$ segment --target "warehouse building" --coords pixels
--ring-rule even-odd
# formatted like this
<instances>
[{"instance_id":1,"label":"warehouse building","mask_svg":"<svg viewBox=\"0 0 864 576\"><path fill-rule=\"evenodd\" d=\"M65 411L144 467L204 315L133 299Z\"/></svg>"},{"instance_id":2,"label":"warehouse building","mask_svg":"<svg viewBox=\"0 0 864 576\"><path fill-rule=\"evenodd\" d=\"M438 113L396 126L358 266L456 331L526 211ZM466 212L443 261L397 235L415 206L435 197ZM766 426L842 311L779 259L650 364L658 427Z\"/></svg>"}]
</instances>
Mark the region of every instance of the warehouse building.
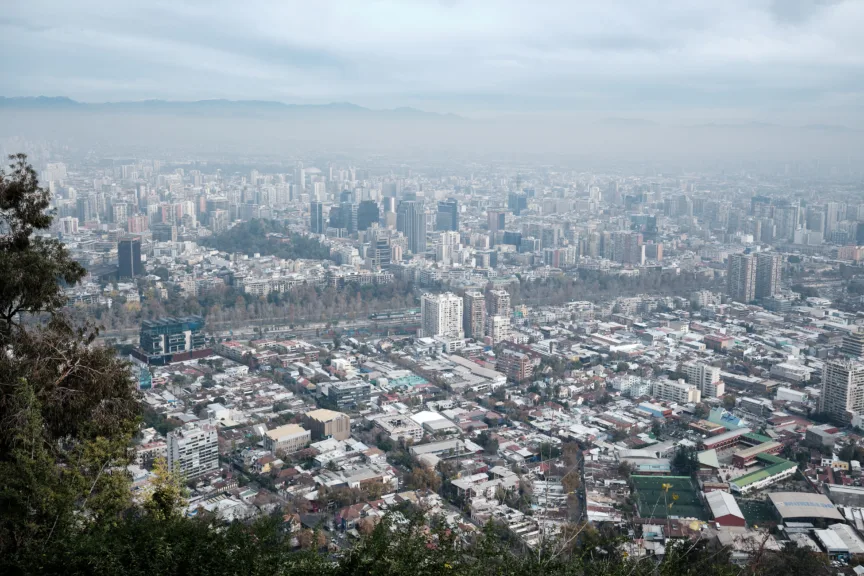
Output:
<instances>
[{"instance_id":1,"label":"warehouse building","mask_svg":"<svg viewBox=\"0 0 864 576\"><path fill-rule=\"evenodd\" d=\"M826 496L820 494L793 492L776 492L768 494L769 500L773 506L777 517L784 522L807 522L824 524L828 521L845 522L842 515Z\"/></svg>"},{"instance_id":2,"label":"warehouse building","mask_svg":"<svg viewBox=\"0 0 864 576\"><path fill-rule=\"evenodd\" d=\"M744 516L734 497L727 492L721 491L713 491L705 495L705 500L711 512L713 518L715 522L722 526L729 526L744 527L746 523Z\"/></svg>"}]
</instances>

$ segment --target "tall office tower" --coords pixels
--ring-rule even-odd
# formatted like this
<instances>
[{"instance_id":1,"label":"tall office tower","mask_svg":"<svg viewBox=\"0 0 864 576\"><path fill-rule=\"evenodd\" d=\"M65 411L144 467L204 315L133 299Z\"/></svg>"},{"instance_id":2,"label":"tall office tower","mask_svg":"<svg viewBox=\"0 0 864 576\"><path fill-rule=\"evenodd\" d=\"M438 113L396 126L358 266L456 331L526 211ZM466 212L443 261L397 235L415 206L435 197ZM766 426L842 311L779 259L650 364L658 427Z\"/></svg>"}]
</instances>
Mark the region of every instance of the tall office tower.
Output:
<instances>
[{"instance_id":1,"label":"tall office tower","mask_svg":"<svg viewBox=\"0 0 864 576\"><path fill-rule=\"evenodd\" d=\"M510 192L508 195L508 209L516 215L520 215L522 211L527 209L527 195L521 192Z\"/></svg>"},{"instance_id":2,"label":"tall office tower","mask_svg":"<svg viewBox=\"0 0 864 576\"><path fill-rule=\"evenodd\" d=\"M483 337L486 320L486 306L484 292L476 291L466 291L463 297L463 308L464 312L463 327L465 336L470 338L479 339Z\"/></svg>"},{"instance_id":3,"label":"tall office tower","mask_svg":"<svg viewBox=\"0 0 864 576\"><path fill-rule=\"evenodd\" d=\"M748 254L731 254L728 259L727 284L727 293L734 300L739 302L748 303L755 299L756 269L754 258Z\"/></svg>"},{"instance_id":4,"label":"tall office tower","mask_svg":"<svg viewBox=\"0 0 864 576\"><path fill-rule=\"evenodd\" d=\"M807 230L821 233L825 233L826 214L818 207L814 206L807 207L806 218L806 226Z\"/></svg>"},{"instance_id":5,"label":"tall office tower","mask_svg":"<svg viewBox=\"0 0 864 576\"><path fill-rule=\"evenodd\" d=\"M90 197L80 197L76 199L77 218L81 224L91 221L92 217Z\"/></svg>"},{"instance_id":6,"label":"tall office tower","mask_svg":"<svg viewBox=\"0 0 864 576\"><path fill-rule=\"evenodd\" d=\"M389 212L394 213L396 212L396 198L388 196L385 196L382 201L382 206L385 213Z\"/></svg>"},{"instance_id":7,"label":"tall office tower","mask_svg":"<svg viewBox=\"0 0 864 576\"><path fill-rule=\"evenodd\" d=\"M358 207L356 203L344 202L339 205L341 206L343 226L350 233L355 233L358 229Z\"/></svg>"},{"instance_id":8,"label":"tall office tower","mask_svg":"<svg viewBox=\"0 0 864 576\"><path fill-rule=\"evenodd\" d=\"M388 266L392 260L392 249L390 239L386 237L380 237L374 241L372 255L371 257L373 266L381 267Z\"/></svg>"},{"instance_id":9,"label":"tall office tower","mask_svg":"<svg viewBox=\"0 0 864 576\"><path fill-rule=\"evenodd\" d=\"M845 204L836 202L828 202L826 205L825 234L827 235L838 230L838 225L843 219L845 215Z\"/></svg>"},{"instance_id":10,"label":"tall office tower","mask_svg":"<svg viewBox=\"0 0 864 576\"><path fill-rule=\"evenodd\" d=\"M216 427L210 424L195 422L186 425L169 433L167 445L167 461L169 470L179 478L184 479L191 479L218 470L218 436Z\"/></svg>"},{"instance_id":11,"label":"tall office tower","mask_svg":"<svg viewBox=\"0 0 864 576\"><path fill-rule=\"evenodd\" d=\"M511 314L511 305L510 294L505 290L491 290L489 293L489 316L504 316L509 318Z\"/></svg>"},{"instance_id":12,"label":"tall office tower","mask_svg":"<svg viewBox=\"0 0 864 576\"><path fill-rule=\"evenodd\" d=\"M441 231L459 231L459 213L458 200L450 198L445 201L438 202L438 211L436 217L436 230Z\"/></svg>"},{"instance_id":13,"label":"tall office tower","mask_svg":"<svg viewBox=\"0 0 864 576\"><path fill-rule=\"evenodd\" d=\"M373 200L365 200L360 203L357 212L357 229L361 231L367 230L373 223L378 223L380 218L380 213L378 203Z\"/></svg>"},{"instance_id":14,"label":"tall office tower","mask_svg":"<svg viewBox=\"0 0 864 576\"><path fill-rule=\"evenodd\" d=\"M757 299L766 298L771 298L780 291L780 285L783 257L781 254L773 253L761 253L756 255L756 275L755 296Z\"/></svg>"},{"instance_id":15,"label":"tall office tower","mask_svg":"<svg viewBox=\"0 0 864 576\"><path fill-rule=\"evenodd\" d=\"M799 222L800 207L796 204L775 206L774 217L776 228L776 234L778 238L783 241L794 241L794 236L795 232L798 228Z\"/></svg>"},{"instance_id":16,"label":"tall office tower","mask_svg":"<svg viewBox=\"0 0 864 576\"><path fill-rule=\"evenodd\" d=\"M820 412L838 422L849 423L855 415L864 414L864 364L857 361L834 359L825 362L823 367L822 386L819 407Z\"/></svg>"},{"instance_id":17,"label":"tall office tower","mask_svg":"<svg viewBox=\"0 0 864 576\"><path fill-rule=\"evenodd\" d=\"M310 202L310 229L313 234L323 234L325 231L325 227L323 213L323 203L316 201Z\"/></svg>"},{"instance_id":18,"label":"tall office tower","mask_svg":"<svg viewBox=\"0 0 864 576\"><path fill-rule=\"evenodd\" d=\"M841 348L842 353L856 358L860 358L864 357L864 332L857 330L843 336Z\"/></svg>"},{"instance_id":19,"label":"tall office tower","mask_svg":"<svg viewBox=\"0 0 864 576\"><path fill-rule=\"evenodd\" d=\"M424 294L421 299L421 325L423 337L439 336L450 338L459 339L464 337L463 326L463 300L458 296L450 292L442 294Z\"/></svg>"},{"instance_id":20,"label":"tall office tower","mask_svg":"<svg viewBox=\"0 0 864 576\"><path fill-rule=\"evenodd\" d=\"M329 214L329 227L338 229L347 227L344 221L343 211L341 205L339 206L331 206Z\"/></svg>"},{"instance_id":21,"label":"tall office tower","mask_svg":"<svg viewBox=\"0 0 864 576\"><path fill-rule=\"evenodd\" d=\"M326 182L321 181L317 181L313 183L313 196L316 201L323 201L326 197Z\"/></svg>"},{"instance_id":22,"label":"tall office tower","mask_svg":"<svg viewBox=\"0 0 864 576\"><path fill-rule=\"evenodd\" d=\"M118 244L118 257L119 277L124 278L131 278L139 275L144 272L141 259L141 239L136 237L121 240Z\"/></svg>"},{"instance_id":23,"label":"tall office tower","mask_svg":"<svg viewBox=\"0 0 864 576\"><path fill-rule=\"evenodd\" d=\"M297 186L300 192L301 193L305 191L305 170L301 162L294 171L294 185Z\"/></svg>"},{"instance_id":24,"label":"tall office tower","mask_svg":"<svg viewBox=\"0 0 864 576\"><path fill-rule=\"evenodd\" d=\"M424 254L426 251L426 214L422 202L415 200L403 200L399 205L397 216L397 229L405 234L407 239L408 249L414 254Z\"/></svg>"},{"instance_id":25,"label":"tall office tower","mask_svg":"<svg viewBox=\"0 0 864 576\"><path fill-rule=\"evenodd\" d=\"M506 212L504 211L489 210L487 212L489 231L493 234L500 230L504 230L506 226Z\"/></svg>"},{"instance_id":26,"label":"tall office tower","mask_svg":"<svg viewBox=\"0 0 864 576\"><path fill-rule=\"evenodd\" d=\"M720 377L720 368L699 362L692 362L683 366L683 371L686 377L688 383L696 386L700 391L702 398L718 398L723 396L725 392L725 384Z\"/></svg>"}]
</instances>

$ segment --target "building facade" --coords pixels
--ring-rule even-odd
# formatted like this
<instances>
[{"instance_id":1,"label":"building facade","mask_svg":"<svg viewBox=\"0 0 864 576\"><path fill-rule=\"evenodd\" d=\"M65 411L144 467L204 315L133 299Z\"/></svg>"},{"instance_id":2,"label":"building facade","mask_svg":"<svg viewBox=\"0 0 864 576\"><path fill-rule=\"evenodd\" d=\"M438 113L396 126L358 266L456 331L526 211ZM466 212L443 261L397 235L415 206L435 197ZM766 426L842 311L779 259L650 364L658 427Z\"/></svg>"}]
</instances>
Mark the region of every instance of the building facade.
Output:
<instances>
[{"instance_id":1,"label":"building facade","mask_svg":"<svg viewBox=\"0 0 864 576\"><path fill-rule=\"evenodd\" d=\"M727 283L727 293L733 300L744 303L749 303L755 299L756 279L756 267L754 259L750 254L731 254L728 258Z\"/></svg>"},{"instance_id":2,"label":"building facade","mask_svg":"<svg viewBox=\"0 0 864 576\"><path fill-rule=\"evenodd\" d=\"M216 427L206 423L190 423L169 433L167 440L167 462L169 470L180 478L191 479L218 470L218 436Z\"/></svg>"},{"instance_id":3,"label":"building facade","mask_svg":"<svg viewBox=\"0 0 864 576\"><path fill-rule=\"evenodd\" d=\"M819 403L819 411L838 422L849 423L855 415L864 414L864 364L857 361L837 359L825 361L823 369L822 382L822 391Z\"/></svg>"},{"instance_id":4,"label":"building facade","mask_svg":"<svg viewBox=\"0 0 864 576\"><path fill-rule=\"evenodd\" d=\"M464 338L463 323L463 300L455 294L449 292L444 294L424 294L421 299L421 323L422 335L426 337L441 336L447 338L459 339Z\"/></svg>"},{"instance_id":5,"label":"building facade","mask_svg":"<svg viewBox=\"0 0 864 576\"><path fill-rule=\"evenodd\" d=\"M757 299L771 298L779 292L780 286L783 257L781 254L771 253L761 253L756 256L756 272L755 295Z\"/></svg>"},{"instance_id":6,"label":"building facade","mask_svg":"<svg viewBox=\"0 0 864 576\"><path fill-rule=\"evenodd\" d=\"M328 399L331 405L335 407L339 410L351 410L356 409L359 405L369 403L371 389L369 384L360 380L336 382L330 384L328 388Z\"/></svg>"},{"instance_id":7,"label":"building facade","mask_svg":"<svg viewBox=\"0 0 864 576\"><path fill-rule=\"evenodd\" d=\"M136 237L121 240L118 244L118 273L120 278L131 278L142 274L144 270L141 258L141 239Z\"/></svg>"},{"instance_id":8,"label":"building facade","mask_svg":"<svg viewBox=\"0 0 864 576\"><path fill-rule=\"evenodd\" d=\"M698 387L703 398L717 398L725 395L725 385L720 378L720 368L699 362L693 362L684 365L682 368L687 380L687 382Z\"/></svg>"},{"instance_id":9,"label":"building facade","mask_svg":"<svg viewBox=\"0 0 864 576\"><path fill-rule=\"evenodd\" d=\"M653 397L658 400L674 402L681 404L694 403L698 403L701 399L701 394L699 390L695 385L689 384L681 380L677 381L669 380L659 380L654 383L653 392Z\"/></svg>"},{"instance_id":10,"label":"building facade","mask_svg":"<svg viewBox=\"0 0 864 576\"><path fill-rule=\"evenodd\" d=\"M466 337L477 339L484 337L486 318L486 308L485 295L479 291L467 291L463 297L463 330Z\"/></svg>"},{"instance_id":11,"label":"building facade","mask_svg":"<svg viewBox=\"0 0 864 576\"><path fill-rule=\"evenodd\" d=\"M287 424L266 432L263 440L265 449L275 453L279 452L292 453L300 450L307 446L311 440L311 432L296 424Z\"/></svg>"},{"instance_id":12,"label":"building facade","mask_svg":"<svg viewBox=\"0 0 864 576\"><path fill-rule=\"evenodd\" d=\"M143 321L139 336L140 350L148 357L161 357L186 352L206 349L206 339L203 332L204 324L203 318L199 316L189 316L181 318L172 317Z\"/></svg>"},{"instance_id":13,"label":"building facade","mask_svg":"<svg viewBox=\"0 0 864 576\"><path fill-rule=\"evenodd\" d=\"M351 433L350 424L350 419L346 414L332 410L322 409L319 409L308 412L302 416L304 424L311 434L311 438L316 441L321 439L332 438L338 440L345 440L349 438Z\"/></svg>"}]
</instances>

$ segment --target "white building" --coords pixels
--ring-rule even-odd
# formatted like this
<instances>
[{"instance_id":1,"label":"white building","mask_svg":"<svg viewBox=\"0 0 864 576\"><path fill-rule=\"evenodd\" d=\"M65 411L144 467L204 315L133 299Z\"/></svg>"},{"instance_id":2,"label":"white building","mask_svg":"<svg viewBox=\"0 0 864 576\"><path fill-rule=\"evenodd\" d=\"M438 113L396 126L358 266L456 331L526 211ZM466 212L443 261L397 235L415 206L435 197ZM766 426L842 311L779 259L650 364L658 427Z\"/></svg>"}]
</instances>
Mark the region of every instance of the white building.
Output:
<instances>
[{"instance_id":1,"label":"white building","mask_svg":"<svg viewBox=\"0 0 864 576\"><path fill-rule=\"evenodd\" d=\"M689 384L681 380L677 381L669 380L658 380L654 382L653 397L658 400L674 402L681 404L694 403L698 403L701 399L701 392L695 385Z\"/></svg>"},{"instance_id":2,"label":"white building","mask_svg":"<svg viewBox=\"0 0 864 576\"><path fill-rule=\"evenodd\" d=\"M394 415L386 415L375 418L374 423L375 427L387 434L391 440L398 442L401 438L413 440L415 442L422 440L424 433L423 427L407 415L396 414Z\"/></svg>"},{"instance_id":3,"label":"white building","mask_svg":"<svg viewBox=\"0 0 864 576\"><path fill-rule=\"evenodd\" d=\"M169 470L180 477L190 479L219 469L218 458L218 437L216 427L208 423L196 423L188 424L169 433L167 441L167 458Z\"/></svg>"},{"instance_id":4,"label":"white building","mask_svg":"<svg viewBox=\"0 0 864 576\"><path fill-rule=\"evenodd\" d=\"M509 316L494 315L494 316L487 316L487 334L491 339L493 344L509 340L512 335Z\"/></svg>"},{"instance_id":5,"label":"white building","mask_svg":"<svg viewBox=\"0 0 864 576\"><path fill-rule=\"evenodd\" d=\"M864 414L864 364L859 362L839 359L826 361L823 368L822 385L822 392L820 398L819 411L838 421L850 422L854 416Z\"/></svg>"},{"instance_id":6,"label":"white building","mask_svg":"<svg viewBox=\"0 0 864 576\"><path fill-rule=\"evenodd\" d=\"M715 398L722 397L725 393L725 384L720 377L720 368L699 362L694 362L683 365L683 370L688 383L698 387L703 398Z\"/></svg>"},{"instance_id":7,"label":"white building","mask_svg":"<svg viewBox=\"0 0 864 576\"><path fill-rule=\"evenodd\" d=\"M464 338L463 323L463 300L458 296L450 292L443 294L423 294L421 301L421 322L422 336L428 337L439 336L450 338Z\"/></svg>"}]
</instances>

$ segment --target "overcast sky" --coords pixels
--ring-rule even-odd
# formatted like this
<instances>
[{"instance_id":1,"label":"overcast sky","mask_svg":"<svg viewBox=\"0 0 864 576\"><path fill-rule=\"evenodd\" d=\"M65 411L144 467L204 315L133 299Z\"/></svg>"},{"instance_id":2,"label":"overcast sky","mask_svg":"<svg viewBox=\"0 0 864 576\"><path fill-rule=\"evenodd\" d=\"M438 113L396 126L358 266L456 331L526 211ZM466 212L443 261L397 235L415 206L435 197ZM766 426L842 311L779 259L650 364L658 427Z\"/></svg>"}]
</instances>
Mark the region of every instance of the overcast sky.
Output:
<instances>
[{"instance_id":1,"label":"overcast sky","mask_svg":"<svg viewBox=\"0 0 864 576\"><path fill-rule=\"evenodd\" d=\"M0 96L62 95L85 101L138 100L152 98L180 100L221 98L276 100L293 103L346 101L377 108L404 106L470 115L492 115L506 112L559 113L687 118L738 118L799 123L829 122L859 125L864 112L864 0L600 0L380 1L361 0L249 1L4 0L0 18Z\"/></svg>"}]
</instances>

